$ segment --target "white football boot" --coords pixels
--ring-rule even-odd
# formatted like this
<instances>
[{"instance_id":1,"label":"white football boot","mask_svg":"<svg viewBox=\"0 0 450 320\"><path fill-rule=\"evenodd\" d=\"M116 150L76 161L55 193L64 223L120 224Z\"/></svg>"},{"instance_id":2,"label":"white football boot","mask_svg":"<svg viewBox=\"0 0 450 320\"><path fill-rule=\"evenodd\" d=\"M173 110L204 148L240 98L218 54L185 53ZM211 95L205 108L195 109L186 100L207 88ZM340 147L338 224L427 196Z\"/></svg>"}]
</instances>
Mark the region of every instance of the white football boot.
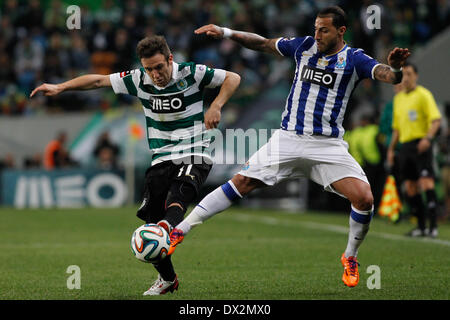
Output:
<instances>
[{"instance_id":1,"label":"white football boot","mask_svg":"<svg viewBox=\"0 0 450 320\"><path fill-rule=\"evenodd\" d=\"M163 280L159 273L157 279L154 283L147 291L142 294L145 295L162 295L167 293L168 292L173 292L173 291L178 289L179 283L177 278L176 276L174 281L167 281Z\"/></svg>"}]
</instances>

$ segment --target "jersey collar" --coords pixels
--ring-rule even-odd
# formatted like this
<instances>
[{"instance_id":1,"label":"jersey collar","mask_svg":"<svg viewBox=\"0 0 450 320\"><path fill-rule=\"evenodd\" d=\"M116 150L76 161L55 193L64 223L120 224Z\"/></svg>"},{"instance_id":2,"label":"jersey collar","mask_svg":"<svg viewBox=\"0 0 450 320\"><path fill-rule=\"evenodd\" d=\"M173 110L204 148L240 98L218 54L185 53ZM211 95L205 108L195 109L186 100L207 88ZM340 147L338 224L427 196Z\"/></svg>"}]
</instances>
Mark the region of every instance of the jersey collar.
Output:
<instances>
[{"instance_id":1,"label":"jersey collar","mask_svg":"<svg viewBox=\"0 0 450 320\"><path fill-rule=\"evenodd\" d=\"M344 51L348 46L348 45L344 40L344 45L342 49L337 52L332 54L326 55L323 56L325 57L329 57L339 54L339 53Z\"/></svg>"},{"instance_id":2,"label":"jersey collar","mask_svg":"<svg viewBox=\"0 0 450 320\"><path fill-rule=\"evenodd\" d=\"M179 79L179 71L178 73L179 68L179 64L174 61L172 61L172 79L176 80Z\"/></svg>"}]
</instances>

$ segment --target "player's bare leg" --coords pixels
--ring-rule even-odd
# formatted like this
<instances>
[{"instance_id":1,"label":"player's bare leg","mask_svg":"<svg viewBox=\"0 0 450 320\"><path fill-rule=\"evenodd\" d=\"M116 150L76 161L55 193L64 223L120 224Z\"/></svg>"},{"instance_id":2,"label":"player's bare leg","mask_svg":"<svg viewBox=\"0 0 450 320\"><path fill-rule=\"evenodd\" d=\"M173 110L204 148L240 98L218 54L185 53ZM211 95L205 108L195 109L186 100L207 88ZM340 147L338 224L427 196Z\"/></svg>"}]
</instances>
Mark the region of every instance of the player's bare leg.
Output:
<instances>
[{"instance_id":1,"label":"player's bare leg","mask_svg":"<svg viewBox=\"0 0 450 320\"><path fill-rule=\"evenodd\" d=\"M332 184L333 188L347 198L351 203L351 212L349 220L349 224L350 228L347 246L341 257L341 262L344 268L344 271L342 279L345 284L350 287L353 287L357 285L359 281L359 277L357 257L358 249L362 243L369 229L370 222L373 215L373 196L371 190L370 185L360 179L349 177L340 180Z\"/></svg>"}]
</instances>

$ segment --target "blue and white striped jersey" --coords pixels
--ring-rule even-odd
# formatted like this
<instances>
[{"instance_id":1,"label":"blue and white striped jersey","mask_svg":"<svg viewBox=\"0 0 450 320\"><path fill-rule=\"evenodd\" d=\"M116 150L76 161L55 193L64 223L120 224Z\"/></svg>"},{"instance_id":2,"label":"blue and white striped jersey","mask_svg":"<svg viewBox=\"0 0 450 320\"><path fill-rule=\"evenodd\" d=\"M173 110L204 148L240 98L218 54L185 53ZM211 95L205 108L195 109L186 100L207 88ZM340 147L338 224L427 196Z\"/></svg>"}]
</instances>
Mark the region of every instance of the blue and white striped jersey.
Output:
<instances>
[{"instance_id":1,"label":"blue and white striped jersey","mask_svg":"<svg viewBox=\"0 0 450 320\"><path fill-rule=\"evenodd\" d=\"M292 86L286 101L285 109L282 115L281 129L295 132L300 135L321 135L342 138L344 134L342 123L350 95L360 80L367 78L374 79L373 70L380 63L364 53L362 49L351 48L347 44L338 53L326 56L318 52L316 42L312 36L293 38L281 38L277 40L276 47L281 55L292 57L296 60L296 70Z\"/></svg>"}]
</instances>

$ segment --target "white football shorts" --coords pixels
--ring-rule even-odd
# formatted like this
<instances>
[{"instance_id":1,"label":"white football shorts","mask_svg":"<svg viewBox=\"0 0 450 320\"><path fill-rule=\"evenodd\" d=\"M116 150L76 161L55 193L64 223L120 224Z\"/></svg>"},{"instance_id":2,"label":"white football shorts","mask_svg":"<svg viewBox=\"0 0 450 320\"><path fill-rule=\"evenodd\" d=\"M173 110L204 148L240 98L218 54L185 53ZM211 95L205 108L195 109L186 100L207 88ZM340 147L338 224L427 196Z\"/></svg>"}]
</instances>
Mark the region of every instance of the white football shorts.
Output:
<instances>
[{"instance_id":1,"label":"white football shorts","mask_svg":"<svg viewBox=\"0 0 450 320\"><path fill-rule=\"evenodd\" d=\"M343 139L320 136L314 136L298 135L294 132L279 129L275 131L269 141L253 154L238 174L257 179L270 186L272 186L288 178L295 178L306 177L323 186L325 190L342 195L332 188L331 184L341 179L348 177L353 177L369 183L363 170L356 160L352 157L348 151L348 145Z\"/></svg>"}]
</instances>

